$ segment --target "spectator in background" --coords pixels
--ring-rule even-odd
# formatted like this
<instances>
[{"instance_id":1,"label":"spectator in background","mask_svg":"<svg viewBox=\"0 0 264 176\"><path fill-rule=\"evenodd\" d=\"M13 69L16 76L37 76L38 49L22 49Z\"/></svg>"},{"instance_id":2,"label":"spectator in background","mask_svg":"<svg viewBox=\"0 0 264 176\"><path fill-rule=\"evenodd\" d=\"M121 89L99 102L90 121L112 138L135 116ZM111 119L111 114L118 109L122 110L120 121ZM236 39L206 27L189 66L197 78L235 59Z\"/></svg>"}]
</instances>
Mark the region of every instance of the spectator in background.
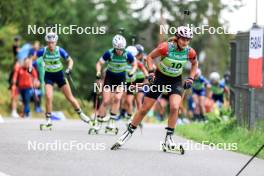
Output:
<instances>
[{"instance_id":1,"label":"spectator in background","mask_svg":"<svg viewBox=\"0 0 264 176\"><path fill-rule=\"evenodd\" d=\"M18 97L19 91L17 86L17 82L12 79L14 75L14 73L18 71L20 67L18 63L17 62L14 66L10 75L11 78L9 79L12 80L8 82L10 82L11 98L11 117L16 118L20 117L19 116L19 114L17 112L17 107Z\"/></svg>"},{"instance_id":2,"label":"spectator in background","mask_svg":"<svg viewBox=\"0 0 264 176\"><path fill-rule=\"evenodd\" d=\"M14 58L13 63L10 70L11 70L10 74L9 75L9 88L11 91L11 117L16 118L20 117L19 116L17 112L18 93L17 83L15 82L13 82L13 74L18 70L20 66L18 62L16 57L20 49L21 37L19 36L15 36L14 40L14 44L12 46L12 50Z\"/></svg>"},{"instance_id":3,"label":"spectator in background","mask_svg":"<svg viewBox=\"0 0 264 176\"><path fill-rule=\"evenodd\" d=\"M20 48L21 38L20 36L15 36L14 39L14 45L13 43L12 48L14 59L14 64L16 62L16 58L17 54L18 53Z\"/></svg>"},{"instance_id":4,"label":"spectator in background","mask_svg":"<svg viewBox=\"0 0 264 176\"><path fill-rule=\"evenodd\" d=\"M32 71L32 75L28 72L29 64L30 66L30 61L29 59L25 59L22 66L14 72L13 77L13 82L16 83L17 83L20 94L21 95L24 107L24 116L25 118L30 117L30 100L32 96L33 96L35 91L32 89L35 87L39 87L38 75L36 70L34 67Z\"/></svg>"}]
</instances>

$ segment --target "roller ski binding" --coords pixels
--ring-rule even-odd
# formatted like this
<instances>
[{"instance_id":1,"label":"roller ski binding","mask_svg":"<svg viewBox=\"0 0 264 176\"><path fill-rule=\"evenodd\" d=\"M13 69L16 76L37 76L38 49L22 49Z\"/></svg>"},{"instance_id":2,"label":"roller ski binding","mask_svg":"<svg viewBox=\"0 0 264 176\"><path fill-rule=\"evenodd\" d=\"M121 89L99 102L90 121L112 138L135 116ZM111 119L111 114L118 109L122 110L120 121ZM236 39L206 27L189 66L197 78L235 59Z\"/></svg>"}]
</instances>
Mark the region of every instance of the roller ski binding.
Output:
<instances>
[{"instance_id":1,"label":"roller ski binding","mask_svg":"<svg viewBox=\"0 0 264 176\"><path fill-rule=\"evenodd\" d=\"M95 118L93 119L95 120L91 120L91 127L88 131L88 134L99 134L99 132L102 128L104 122L105 123L109 121L109 118L105 117L101 118L103 117L97 117Z\"/></svg>"},{"instance_id":2,"label":"roller ski binding","mask_svg":"<svg viewBox=\"0 0 264 176\"><path fill-rule=\"evenodd\" d=\"M92 127L88 130L88 134L98 134L100 130L102 127L102 122L96 121L98 120L93 120L92 125Z\"/></svg>"},{"instance_id":3,"label":"roller ski binding","mask_svg":"<svg viewBox=\"0 0 264 176\"><path fill-rule=\"evenodd\" d=\"M116 135L118 134L118 128L117 128L115 123L116 119L117 118L111 117L109 121L108 122L108 123L105 128L105 133L107 134L108 133L112 133Z\"/></svg>"},{"instance_id":4,"label":"roller ski binding","mask_svg":"<svg viewBox=\"0 0 264 176\"><path fill-rule=\"evenodd\" d=\"M137 127L135 127L130 124L129 124L127 129L118 140L111 148L111 150L117 150L123 145L127 142L126 141L130 139L132 135L136 128Z\"/></svg>"},{"instance_id":5,"label":"roller ski binding","mask_svg":"<svg viewBox=\"0 0 264 176\"><path fill-rule=\"evenodd\" d=\"M51 132L52 128L51 118L47 118L47 123L45 124L40 124L40 129L41 131L46 130L50 130Z\"/></svg>"}]
</instances>

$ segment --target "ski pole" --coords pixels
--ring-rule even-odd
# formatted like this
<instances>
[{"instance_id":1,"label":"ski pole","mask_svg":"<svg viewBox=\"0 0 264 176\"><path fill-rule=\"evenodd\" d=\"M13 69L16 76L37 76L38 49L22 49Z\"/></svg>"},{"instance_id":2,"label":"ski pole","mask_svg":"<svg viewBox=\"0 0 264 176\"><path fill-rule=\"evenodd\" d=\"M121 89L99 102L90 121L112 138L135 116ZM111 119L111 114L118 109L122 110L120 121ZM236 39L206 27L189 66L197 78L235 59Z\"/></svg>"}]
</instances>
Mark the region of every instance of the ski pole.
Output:
<instances>
[{"instance_id":1,"label":"ski pole","mask_svg":"<svg viewBox=\"0 0 264 176\"><path fill-rule=\"evenodd\" d=\"M183 20L183 25L185 25L186 21L186 17L190 15L191 11L189 10L184 10L183 15L184 13Z\"/></svg>"},{"instance_id":2,"label":"ski pole","mask_svg":"<svg viewBox=\"0 0 264 176\"><path fill-rule=\"evenodd\" d=\"M131 86L135 86L136 92L137 94L137 85L134 85L133 78L132 76L130 79L130 82ZM140 122L139 125L140 131L142 135L142 130L143 132L142 128L143 130L142 122ZM132 102L132 107L135 99L135 95L134 98Z\"/></svg>"},{"instance_id":3,"label":"ski pole","mask_svg":"<svg viewBox=\"0 0 264 176\"><path fill-rule=\"evenodd\" d=\"M179 105L178 114L179 117L179 113L181 109L183 109L183 102L186 94L186 90L184 88L182 95L181 101ZM182 112L183 110L182 110L181 113L184 113Z\"/></svg>"},{"instance_id":4,"label":"ski pole","mask_svg":"<svg viewBox=\"0 0 264 176\"><path fill-rule=\"evenodd\" d=\"M250 159L240 170L236 175L237 176L241 175L240 174L247 166L260 152L264 147L264 145L262 145L259 149Z\"/></svg>"},{"instance_id":5,"label":"ski pole","mask_svg":"<svg viewBox=\"0 0 264 176\"><path fill-rule=\"evenodd\" d=\"M101 92L97 92L97 89L95 93L96 94L95 97L95 102L94 113L95 117L94 120L96 123L97 119L97 109L98 105L99 93Z\"/></svg>"},{"instance_id":6,"label":"ski pole","mask_svg":"<svg viewBox=\"0 0 264 176\"><path fill-rule=\"evenodd\" d=\"M67 75L69 79L67 79L71 81L69 81L72 86L73 86L75 93L76 95L77 93L77 96L81 101L82 106L85 107L85 105L82 97L79 96L79 93L75 84L74 83L74 82L70 74L67 74Z\"/></svg>"},{"instance_id":7,"label":"ski pole","mask_svg":"<svg viewBox=\"0 0 264 176\"><path fill-rule=\"evenodd\" d=\"M182 105L182 103L185 97L186 91L185 89L182 94L182 97L180 105L181 103Z\"/></svg>"}]
</instances>

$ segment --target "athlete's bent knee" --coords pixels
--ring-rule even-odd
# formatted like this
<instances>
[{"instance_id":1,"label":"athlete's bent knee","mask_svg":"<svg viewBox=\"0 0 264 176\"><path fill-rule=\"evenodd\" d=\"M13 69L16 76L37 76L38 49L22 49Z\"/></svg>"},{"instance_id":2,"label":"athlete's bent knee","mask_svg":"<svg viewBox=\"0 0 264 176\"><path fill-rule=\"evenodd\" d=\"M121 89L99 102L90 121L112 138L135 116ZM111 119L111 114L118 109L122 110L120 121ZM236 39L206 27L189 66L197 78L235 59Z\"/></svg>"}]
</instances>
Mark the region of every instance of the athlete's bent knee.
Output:
<instances>
[{"instance_id":1,"label":"athlete's bent knee","mask_svg":"<svg viewBox=\"0 0 264 176\"><path fill-rule=\"evenodd\" d=\"M170 109L170 113L177 113L179 109L179 106L175 105L173 106L171 106Z\"/></svg>"}]
</instances>

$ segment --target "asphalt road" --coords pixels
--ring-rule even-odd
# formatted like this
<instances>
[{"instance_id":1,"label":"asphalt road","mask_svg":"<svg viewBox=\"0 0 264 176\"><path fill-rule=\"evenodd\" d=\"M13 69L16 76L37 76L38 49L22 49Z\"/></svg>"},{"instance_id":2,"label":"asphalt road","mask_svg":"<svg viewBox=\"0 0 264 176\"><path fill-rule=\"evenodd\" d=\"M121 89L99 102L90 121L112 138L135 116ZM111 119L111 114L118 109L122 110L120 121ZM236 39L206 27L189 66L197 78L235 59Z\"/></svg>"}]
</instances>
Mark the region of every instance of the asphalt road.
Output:
<instances>
[{"instance_id":1,"label":"asphalt road","mask_svg":"<svg viewBox=\"0 0 264 176\"><path fill-rule=\"evenodd\" d=\"M106 134L102 131L100 135L88 135L87 125L80 121L68 120L54 123L54 129L51 131L39 131L39 125L42 120L19 120L5 119L5 123L0 124L0 176L9 175L25 176L34 175L34 176L67 175L84 175L89 176L95 175L124 176L122 175L135 176L141 175L148 176L154 176L158 175L163 176L175 175L184 176L234 176L239 170L248 160L251 157L233 152L216 149L212 150L206 145L202 145L203 149L190 149L183 155L160 152L160 143L164 137L164 126L144 124L144 127L142 135L138 129L129 142L118 151L111 151L110 148L117 138L115 135ZM244 176L264 176L264 160L258 159L254 159L250 165L240 174ZM175 140L180 143L190 143L195 146L196 143L175 135ZM121 133L125 127L124 123L119 123Z\"/></svg>"}]
</instances>

